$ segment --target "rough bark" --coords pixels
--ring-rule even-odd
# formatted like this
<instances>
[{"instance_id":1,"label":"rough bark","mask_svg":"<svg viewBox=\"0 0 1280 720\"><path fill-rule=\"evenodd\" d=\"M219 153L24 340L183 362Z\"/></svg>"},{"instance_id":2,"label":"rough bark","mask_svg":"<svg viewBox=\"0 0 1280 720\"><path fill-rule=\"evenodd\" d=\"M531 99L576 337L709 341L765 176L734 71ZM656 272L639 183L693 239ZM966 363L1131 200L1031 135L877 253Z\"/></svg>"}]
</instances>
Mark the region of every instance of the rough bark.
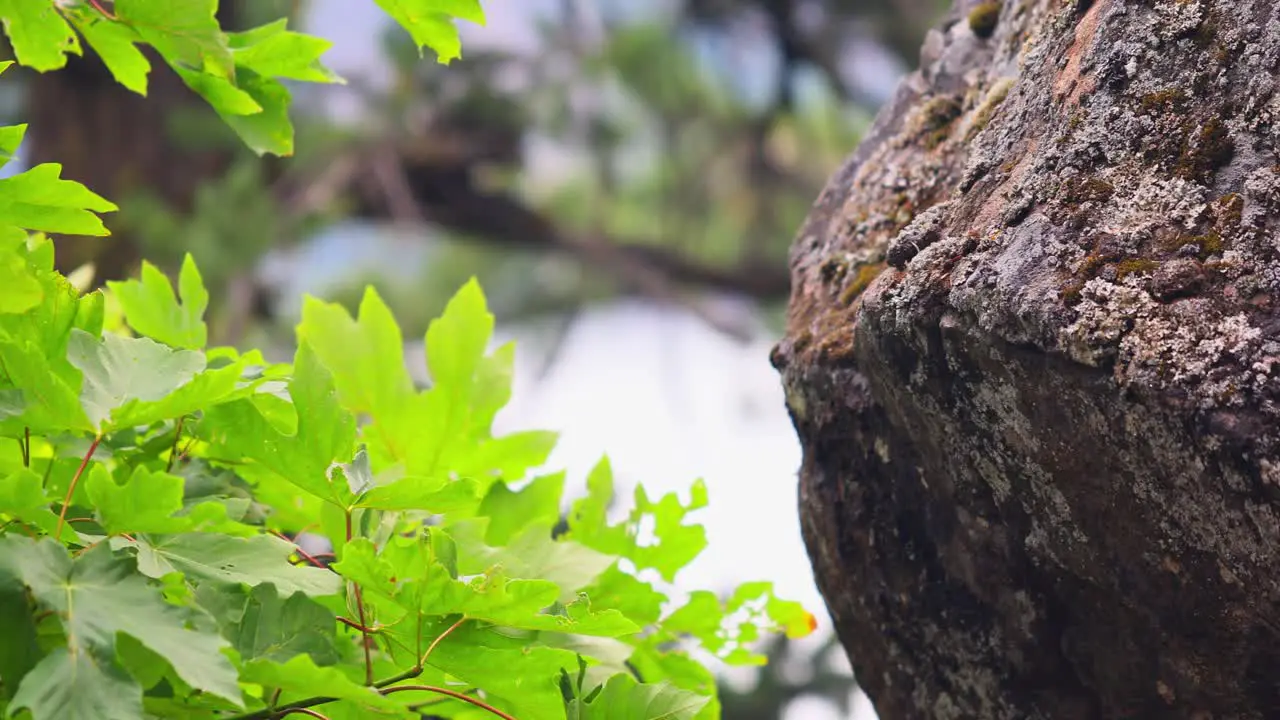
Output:
<instances>
[{"instance_id":1,"label":"rough bark","mask_svg":"<svg viewBox=\"0 0 1280 720\"><path fill-rule=\"evenodd\" d=\"M774 353L804 452L799 484L803 527L818 583L860 681L884 718L1280 718L1280 383L1279 379L1280 205L1280 8L1269 0L1008 0L991 16L992 4L962 1L925 43L920 71L905 81L860 148L830 181L794 243L789 331Z\"/></svg>"}]
</instances>

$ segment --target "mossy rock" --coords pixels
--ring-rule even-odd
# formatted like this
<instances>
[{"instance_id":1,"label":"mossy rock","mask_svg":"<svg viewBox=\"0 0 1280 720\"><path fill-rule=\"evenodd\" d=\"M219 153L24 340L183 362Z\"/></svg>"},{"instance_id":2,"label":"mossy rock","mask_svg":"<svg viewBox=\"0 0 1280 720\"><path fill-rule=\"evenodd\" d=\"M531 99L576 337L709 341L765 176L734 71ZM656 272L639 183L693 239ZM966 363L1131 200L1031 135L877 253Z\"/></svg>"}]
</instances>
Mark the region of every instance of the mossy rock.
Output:
<instances>
[{"instance_id":1,"label":"mossy rock","mask_svg":"<svg viewBox=\"0 0 1280 720\"><path fill-rule=\"evenodd\" d=\"M999 15L1001 10L1001 2L983 2L968 13L968 24L975 36L985 39L992 36L998 24Z\"/></svg>"}]
</instances>

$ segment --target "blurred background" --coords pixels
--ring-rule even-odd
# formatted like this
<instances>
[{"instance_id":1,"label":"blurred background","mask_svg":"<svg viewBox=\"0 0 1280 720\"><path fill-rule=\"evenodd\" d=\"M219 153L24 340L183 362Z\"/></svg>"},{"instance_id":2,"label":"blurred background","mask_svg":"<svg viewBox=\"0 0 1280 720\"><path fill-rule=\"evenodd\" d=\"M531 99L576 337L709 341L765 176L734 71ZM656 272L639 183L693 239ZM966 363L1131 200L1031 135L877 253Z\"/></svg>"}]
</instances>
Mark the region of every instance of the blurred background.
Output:
<instances>
[{"instance_id":1,"label":"blurred background","mask_svg":"<svg viewBox=\"0 0 1280 720\"><path fill-rule=\"evenodd\" d=\"M297 156L285 159L255 157L159 62L146 100L118 87L93 56L48 75L11 71L0 88L2 121L31 125L18 159L4 174L47 160L123 208L107 219L112 239L62 239L57 249L64 272L93 261L98 283L132 274L142 256L171 271L191 251L213 295L210 342L260 348L288 360L303 292L355 306L364 285L374 284L402 321L413 371L425 377L421 340L427 323L467 278L478 276L498 319L500 337L518 341L515 401L500 417L501 430L542 427L563 433L552 464L569 469L574 493L600 455L608 452L621 486L641 481L654 493L682 491L699 476L708 483L712 505L701 513L711 545L677 584L718 589L755 579L774 580L780 595L803 601L824 623L812 639L769 645L770 668L724 672L726 720L874 718L830 632L801 541L793 496L800 455L767 350L781 333L788 289L787 248L811 203L915 59L925 32L942 14L946 0L483 0L489 24L462 27L464 58L447 67L419 57L406 33L388 22L372 0L221 0L223 27L240 30L289 14L295 27L333 40L326 62L347 84L293 88Z\"/></svg>"}]
</instances>

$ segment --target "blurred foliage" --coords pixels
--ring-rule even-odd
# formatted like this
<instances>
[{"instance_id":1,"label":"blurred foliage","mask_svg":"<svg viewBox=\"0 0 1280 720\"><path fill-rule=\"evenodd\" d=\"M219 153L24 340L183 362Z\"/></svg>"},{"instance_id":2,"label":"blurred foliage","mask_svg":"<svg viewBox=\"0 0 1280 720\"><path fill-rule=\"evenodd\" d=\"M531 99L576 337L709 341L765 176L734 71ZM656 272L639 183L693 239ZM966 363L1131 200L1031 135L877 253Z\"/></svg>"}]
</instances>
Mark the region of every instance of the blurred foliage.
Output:
<instances>
[{"instance_id":1,"label":"blurred foliage","mask_svg":"<svg viewBox=\"0 0 1280 720\"><path fill-rule=\"evenodd\" d=\"M922 31L935 15L940 0L672 0L644 4L615 0L562 0L558 12L537 17L538 51L474 50L448 66L422 61L408 34L389 27L383 43L392 78L350 78L350 86L328 95L297 87L295 120L301 156L286 164L257 158L240 146L216 117L198 107L175 107L163 141L180 150L215 150L229 156L222 170L202 181L192 200L175 207L164 187L142 188L120 201L127 209L112 229L171 267L189 249L216 288L242 283L273 249L298 245L329 223L352 215L374 224L433 222L432 263L418 276L345 277L316 289L326 296L350 301L359 283L375 280L413 331L442 306L447 293L471 275L501 277L507 290L493 302L502 318L562 312L618 292L656 292L580 251L591 244L657 249L699 269L667 299L697 291L703 267L728 278L719 288L733 291L736 278L772 318L785 300L785 285L751 284L760 267L784 278L788 243L826 179L854 145L883 97L855 89L869 72L856 63L859 47L898 57L903 70L910 65ZM551 241L573 245L568 253L512 222L509 233L450 217L450 207L494 194L513 198L556 232ZM270 304L216 291L215 325L232 329L263 321L287 327L293 319L262 312L251 318L224 317ZM238 0L234 13L243 27L290 6L305 24L307 2ZM448 173L469 179L476 196L467 199L423 197ZM370 159L385 151L394 155L409 183L389 188L385 168ZM355 122L334 117L331 100L338 95L360 107ZM360 167L343 177L326 177L353 160ZM471 215L486 216L479 202Z\"/></svg>"}]
</instances>

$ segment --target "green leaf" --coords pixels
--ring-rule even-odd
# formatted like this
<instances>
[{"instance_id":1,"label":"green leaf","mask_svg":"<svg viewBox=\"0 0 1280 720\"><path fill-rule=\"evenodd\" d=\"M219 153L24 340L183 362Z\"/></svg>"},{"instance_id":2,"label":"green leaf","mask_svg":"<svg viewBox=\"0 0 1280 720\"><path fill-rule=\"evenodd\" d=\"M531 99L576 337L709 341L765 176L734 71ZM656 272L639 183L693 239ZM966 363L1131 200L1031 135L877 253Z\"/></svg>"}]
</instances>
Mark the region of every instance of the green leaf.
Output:
<instances>
[{"instance_id":1,"label":"green leaf","mask_svg":"<svg viewBox=\"0 0 1280 720\"><path fill-rule=\"evenodd\" d=\"M81 405L78 395L79 378L69 378L44 356L34 343L26 341L20 343L7 337L0 330L0 363L8 373L10 379L23 393L25 409L20 416L3 421L4 425L15 427L20 430L25 426L34 433L61 432L70 430L87 431L94 429Z\"/></svg>"},{"instance_id":2,"label":"green leaf","mask_svg":"<svg viewBox=\"0 0 1280 720\"><path fill-rule=\"evenodd\" d=\"M430 324L426 336L426 353L432 388L414 398L388 431L402 436L399 446L406 448L403 459L407 473L417 476L434 477L474 458L476 445L488 440L494 416L509 400L514 349L510 343L488 356L485 352L493 331L494 317L489 312L479 285L472 278L450 301L441 317ZM377 435L370 435L371 446L376 447ZM471 479L482 480L476 472Z\"/></svg>"},{"instance_id":3,"label":"green leaf","mask_svg":"<svg viewBox=\"0 0 1280 720\"><path fill-rule=\"evenodd\" d=\"M25 468L12 474L0 481L0 512L34 525L50 535L57 533L58 516L50 510L50 501L43 487L42 478L30 469ZM64 541L73 542L77 539L75 532L68 526L64 525L61 536Z\"/></svg>"},{"instance_id":4,"label":"green leaf","mask_svg":"<svg viewBox=\"0 0 1280 720\"><path fill-rule=\"evenodd\" d=\"M41 656L36 633L36 626L28 602L24 587L17 579L5 573L0 573L0 638L5 638L0 644L0 700L12 698L23 677L35 667Z\"/></svg>"},{"instance_id":5,"label":"green leaf","mask_svg":"<svg viewBox=\"0 0 1280 720\"><path fill-rule=\"evenodd\" d=\"M53 163L43 163L12 177L0 179L0 226L14 226L29 230L79 235L104 236L110 234L95 213L116 211L116 206L90 191L79 183L60 179L61 165Z\"/></svg>"},{"instance_id":6,"label":"green leaf","mask_svg":"<svg viewBox=\"0 0 1280 720\"><path fill-rule=\"evenodd\" d=\"M11 712L20 708L30 709L33 720L137 720L143 717L142 689L109 659L88 651L71 652L60 646L51 651L23 680L10 706Z\"/></svg>"},{"instance_id":7,"label":"green leaf","mask_svg":"<svg viewBox=\"0 0 1280 720\"><path fill-rule=\"evenodd\" d=\"M559 520L560 506L565 476L563 472L534 479L519 491L512 491L504 484L494 484L480 506L479 514L490 519L484 541L491 546L503 546L518 532L533 524L553 524Z\"/></svg>"},{"instance_id":8,"label":"green leaf","mask_svg":"<svg viewBox=\"0 0 1280 720\"><path fill-rule=\"evenodd\" d=\"M599 551L628 558L640 569L656 568L668 582L673 582L676 573L696 557L707 546L706 534L703 526L683 524L687 514L706 505L706 487L700 480L693 485L690 504L684 505L674 493L667 494L656 503L650 501L643 487L637 486L635 490L635 506L626 521L613 527L607 521L607 510L613 495L612 472L607 459L602 459L588 476L588 496L575 503L569 519L570 538ZM652 519L654 537L652 543L641 537L641 528L646 519Z\"/></svg>"},{"instance_id":9,"label":"green leaf","mask_svg":"<svg viewBox=\"0 0 1280 720\"><path fill-rule=\"evenodd\" d=\"M198 373L188 382L158 400L150 401L135 398L128 401L111 415L113 427L126 427L147 425L160 420L173 419L200 411L206 411L222 403L231 402L253 391L260 381L243 382L242 378L246 367L241 360L231 365Z\"/></svg>"},{"instance_id":10,"label":"green leaf","mask_svg":"<svg viewBox=\"0 0 1280 720\"><path fill-rule=\"evenodd\" d=\"M399 715L405 708L392 698L385 697L371 688L355 683L337 669L319 667L308 655L300 654L284 663L276 663L268 660L260 659L246 663L241 676L245 682L257 683L269 688L282 690L295 696L303 697L324 696L350 701L369 711L388 711ZM282 698L282 703L288 701Z\"/></svg>"},{"instance_id":11,"label":"green leaf","mask_svg":"<svg viewBox=\"0 0 1280 720\"><path fill-rule=\"evenodd\" d=\"M135 45L143 40L130 26L109 20L96 12L71 15L72 22L103 62L116 80L131 91L143 96L147 95L148 77L151 67L147 58Z\"/></svg>"},{"instance_id":12,"label":"green leaf","mask_svg":"<svg viewBox=\"0 0 1280 720\"><path fill-rule=\"evenodd\" d=\"M215 446L233 454L252 459L315 496L345 507L352 497L343 479L331 472L335 462L347 462L354 456L355 419L340 406L332 378L307 344L299 344L294 365L294 375L288 386L297 414L297 431L291 435L282 434L248 401L237 401L211 408L202 424Z\"/></svg>"},{"instance_id":13,"label":"green leaf","mask_svg":"<svg viewBox=\"0 0 1280 720\"><path fill-rule=\"evenodd\" d=\"M529 643L526 637L509 637L496 628L473 628L469 624L462 627L436 646L428 660L429 664L477 688L483 688L488 698L499 699L519 720L564 720L564 703L557 681L562 669L576 667L577 654L566 650Z\"/></svg>"},{"instance_id":14,"label":"green leaf","mask_svg":"<svg viewBox=\"0 0 1280 720\"><path fill-rule=\"evenodd\" d=\"M412 616L417 613L440 616L461 615L509 627L606 636L621 636L637 632L640 628L615 611L591 614L589 601L579 598L561 613L543 613L545 609L555 604L563 592L554 581L542 579L511 579L492 571L469 582L458 581L441 562L436 549L427 537L392 540L379 554L368 540L359 538L346 545L341 561L332 566L344 577L393 602Z\"/></svg>"},{"instance_id":15,"label":"green leaf","mask_svg":"<svg viewBox=\"0 0 1280 720\"><path fill-rule=\"evenodd\" d=\"M172 517L183 509L183 496L184 482L182 478L162 472L152 472L142 466L135 467L131 476L123 486L117 485L104 465L95 465L86 481L86 488L100 522L110 534L163 533L175 533L190 529L193 523L190 517Z\"/></svg>"},{"instance_id":16,"label":"green leaf","mask_svg":"<svg viewBox=\"0 0 1280 720\"><path fill-rule=\"evenodd\" d=\"M334 645L335 614L299 591L283 600L272 583L264 583L254 588L247 598L240 621L226 635L245 662L261 659L281 663L301 654L306 654L318 665L323 666L335 664L339 660Z\"/></svg>"},{"instance_id":17,"label":"green leaf","mask_svg":"<svg viewBox=\"0 0 1280 720\"><path fill-rule=\"evenodd\" d=\"M10 418L19 417L25 412L26 406L22 391L15 388L9 388L7 389L0 389L0 421Z\"/></svg>"},{"instance_id":18,"label":"green leaf","mask_svg":"<svg viewBox=\"0 0 1280 720\"><path fill-rule=\"evenodd\" d=\"M59 11L57 3L36 0L0 0L0 15L17 60L23 65L42 72L59 69L65 66L67 52L80 54L78 39Z\"/></svg>"},{"instance_id":19,"label":"green leaf","mask_svg":"<svg viewBox=\"0 0 1280 720\"><path fill-rule=\"evenodd\" d=\"M663 605L667 599L665 595L655 590L653 586L618 568L616 564L599 575L593 583L583 588L582 592L590 598L595 607L616 609L641 626L647 626L658 621L661 615Z\"/></svg>"},{"instance_id":20,"label":"green leaf","mask_svg":"<svg viewBox=\"0 0 1280 720\"><path fill-rule=\"evenodd\" d=\"M666 683L654 684L641 684L628 674L615 674L605 684L602 690L588 701L577 698L566 705L567 720L691 720L706 706L710 698L680 689Z\"/></svg>"},{"instance_id":21,"label":"green leaf","mask_svg":"<svg viewBox=\"0 0 1280 720\"><path fill-rule=\"evenodd\" d=\"M477 281L473 277L451 299L440 318L430 323L426 337L426 350L429 369L433 385L443 388L450 394L464 395L475 387L477 374L485 357L485 352L493 332L495 321L494 316L489 313L483 293Z\"/></svg>"},{"instance_id":22,"label":"green leaf","mask_svg":"<svg viewBox=\"0 0 1280 720\"><path fill-rule=\"evenodd\" d=\"M266 583L272 583L279 592L287 596L298 592L313 596L337 595L342 586L339 578L331 572L319 568L293 565L288 560L293 551L293 544L270 535L258 535L246 538L210 533L185 533L157 539L137 540L127 543L138 549L139 571L156 579L172 572L181 572L189 578L223 584L256 586Z\"/></svg>"},{"instance_id":23,"label":"green leaf","mask_svg":"<svg viewBox=\"0 0 1280 720\"><path fill-rule=\"evenodd\" d=\"M0 287L4 287L4 292L0 294L0 313L16 314L25 312L40 304L44 296L43 287L30 269L26 260L15 252L0 246Z\"/></svg>"},{"instance_id":24,"label":"green leaf","mask_svg":"<svg viewBox=\"0 0 1280 720\"><path fill-rule=\"evenodd\" d=\"M219 0L115 0L115 12L118 19L132 27L142 39L149 43L176 69L186 69L209 73L226 78L234 78L234 63L226 39L215 16Z\"/></svg>"},{"instance_id":25,"label":"green leaf","mask_svg":"<svg viewBox=\"0 0 1280 720\"><path fill-rule=\"evenodd\" d=\"M234 668L220 650L228 644L217 636L188 629L182 611L170 605L137 573L132 563L115 557L106 544L99 544L73 560L64 547L50 539L35 541L10 535L0 537L0 571L22 579L39 605L57 614L62 622L72 656L96 652L112 658L116 633L127 633L167 660L183 682L239 705L241 699ZM31 679L30 675L18 692L21 696Z\"/></svg>"},{"instance_id":26,"label":"green leaf","mask_svg":"<svg viewBox=\"0 0 1280 720\"><path fill-rule=\"evenodd\" d=\"M80 297L76 307L76 312L74 320L74 326L95 337L101 335L105 319L105 294L99 289Z\"/></svg>"},{"instance_id":27,"label":"green leaf","mask_svg":"<svg viewBox=\"0 0 1280 720\"><path fill-rule=\"evenodd\" d=\"M662 620L662 630L670 635L687 635L697 638L705 648L729 664L740 665L764 664L765 657L751 651L748 646L760 637L762 630L782 630L791 638L805 637L816 628L816 620L798 603L782 600L774 596L772 582L743 583L727 601L723 602L711 592L699 590L691 593L687 603Z\"/></svg>"},{"instance_id":28,"label":"green leaf","mask_svg":"<svg viewBox=\"0 0 1280 720\"><path fill-rule=\"evenodd\" d=\"M116 639L116 659L128 674L141 686L144 691L151 690L169 675L171 670L168 662L131 636L119 633Z\"/></svg>"},{"instance_id":29,"label":"green leaf","mask_svg":"<svg viewBox=\"0 0 1280 720\"><path fill-rule=\"evenodd\" d=\"M466 479L449 481L439 477L433 478L406 476L368 490L355 502L358 507L385 510L416 510L436 514L446 514L474 509L479 501L479 488L473 481Z\"/></svg>"},{"instance_id":30,"label":"green leaf","mask_svg":"<svg viewBox=\"0 0 1280 720\"><path fill-rule=\"evenodd\" d=\"M131 401L156 402L183 386L205 368L205 358L202 353L186 350L175 350L145 338L130 338L110 333L98 338L78 329L72 329L68 345L68 361L83 373L84 379L80 395L80 401L91 423L100 431L111 427L114 412Z\"/></svg>"},{"instance_id":31,"label":"green leaf","mask_svg":"<svg viewBox=\"0 0 1280 720\"><path fill-rule=\"evenodd\" d=\"M374 288L367 287L359 308L358 319L353 320L342 305L322 301L310 296L304 298L301 321L297 329L299 342L304 342L312 348L320 362L331 372L340 402L349 412L367 414L379 425L375 433L382 431L383 426L394 421L406 402L415 392L405 364L402 336L393 316ZM401 455L403 449L395 446L397 439L388 441L394 457Z\"/></svg>"},{"instance_id":32,"label":"green leaf","mask_svg":"<svg viewBox=\"0 0 1280 720\"><path fill-rule=\"evenodd\" d=\"M269 153L279 156L288 156L293 154L294 131L288 113L290 94L286 87L277 80L259 75L243 66L239 71L235 87L210 75L180 72L190 86L206 98L217 113L255 153L261 155Z\"/></svg>"},{"instance_id":33,"label":"green leaf","mask_svg":"<svg viewBox=\"0 0 1280 720\"><path fill-rule=\"evenodd\" d=\"M250 115L262 112L263 108L246 90L239 87L230 79L220 76L187 69L177 68L178 74L191 89L203 97L224 120L231 116Z\"/></svg>"},{"instance_id":34,"label":"green leaf","mask_svg":"<svg viewBox=\"0 0 1280 720\"><path fill-rule=\"evenodd\" d=\"M169 279L155 266L143 261L140 279L121 282L108 280L107 285L120 302L129 326L141 334L176 348L202 350L207 343L207 328L203 318L209 302L209 295L189 252L184 259L179 280L182 303L179 303Z\"/></svg>"},{"instance_id":35,"label":"green leaf","mask_svg":"<svg viewBox=\"0 0 1280 720\"><path fill-rule=\"evenodd\" d=\"M453 23L454 18L462 19L481 24L486 22L479 0L377 0L378 5L407 30L419 48L429 47L436 52L439 62L447 64L461 55L460 41L457 30Z\"/></svg>"},{"instance_id":36,"label":"green leaf","mask_svg":"<svg viewBox=\"0 0 1280 720\"><path fill-rule=\"evenodd\" d=\"M286 78L296 80L323 83L342 83L342 79L320 63L320 58L333 44L325 39L287 30L287 18L243 32L229 34L228 39L236 63L264 77Z\"/></svg>"},{"instance_id":37,"label":"green leaf","mask_svg":"<svg viewBox=\"0 0 1280 720\"><path fill-rule=\"evenodd\" d=\"M552 539L551 524L531 525L512 539L506 547L498 548L489 547L484 544L484 519L453 522L448 528L448 534L458 542L459 570L464 574L481 573L493 567L502 567L504 573L513 577L546 579L553 582L561 589L559 600L567 602L576 597L577 591L589 584L615 562L616 558L572 541Z\"/></svg>"},{"instance_id":38,"label":"green leaf","mask_svg":"<svg viewBox=\"0 0 1280 720\"><path fill-rule=\"evenodd\" d=\"M530 469L542 466L553 451L558 440L558 433L544 431L522 431L496 438L480 440L471 452L454 454L449 464L451 472L463 477L470 477L479 481L484 488L497 481L513 482L523 478Z\"/></svg>"},{"instance_id":39,"label":"green leaf","mask_svg":"<svg viewBox=\"0 0 1280 720\"><path fill-rule=\"evenodd\" d=\"M0 167L6 165L12 160L25 136L25 132L28 126L24 124L9 126L0 126Z\"/></svg>"}]
</instances>

